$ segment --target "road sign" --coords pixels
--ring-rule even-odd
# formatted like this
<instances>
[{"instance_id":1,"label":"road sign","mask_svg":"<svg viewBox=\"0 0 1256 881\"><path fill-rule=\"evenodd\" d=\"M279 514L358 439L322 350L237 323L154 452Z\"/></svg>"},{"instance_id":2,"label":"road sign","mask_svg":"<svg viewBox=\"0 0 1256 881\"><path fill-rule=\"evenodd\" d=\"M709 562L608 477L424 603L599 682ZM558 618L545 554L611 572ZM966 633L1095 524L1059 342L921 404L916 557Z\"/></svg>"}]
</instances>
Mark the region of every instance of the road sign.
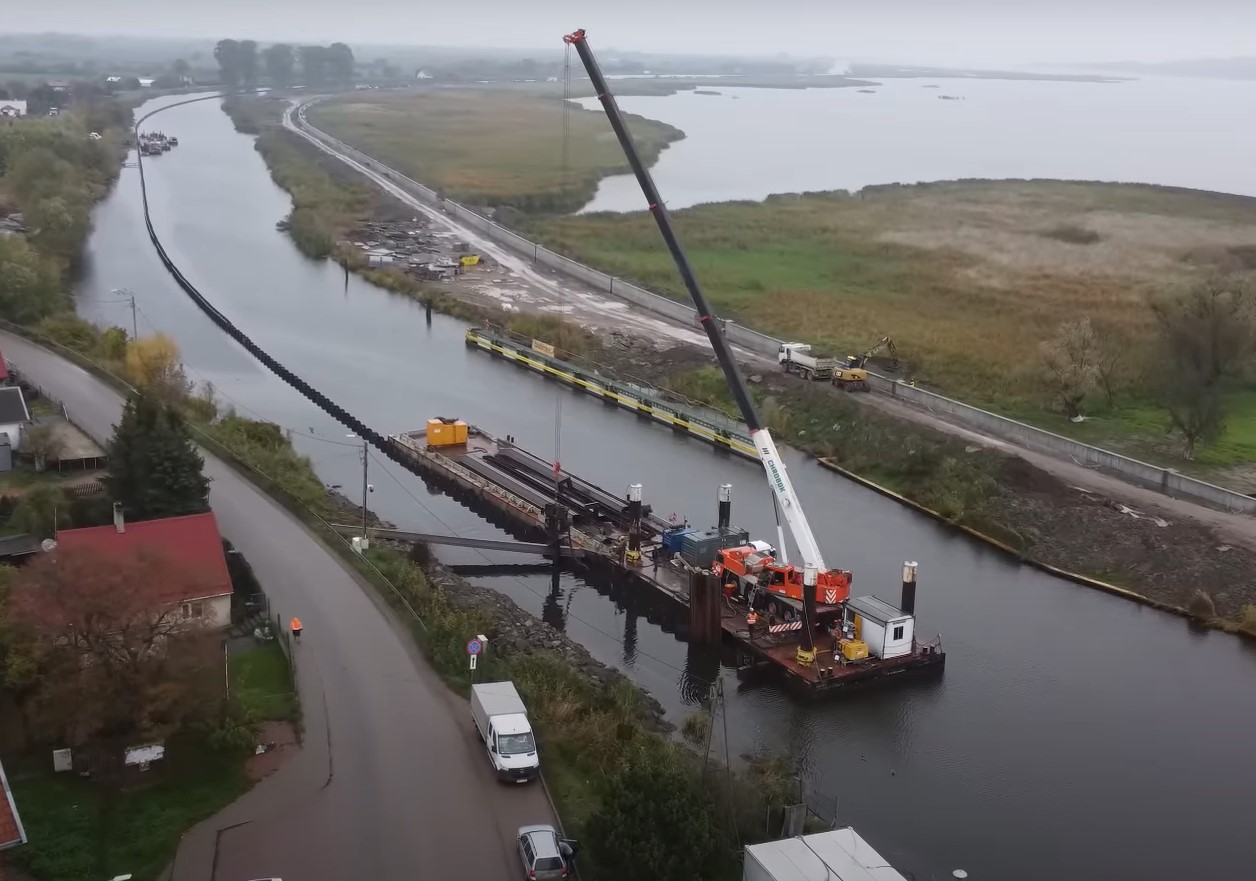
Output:
<instances>
[{"instance_id":1,"label":"road sign","mask_svg":"<svg viewBox=\"0 0 1256 881\"><path fill-rule=\"evenodd\" d=\"M471 671L475 671L477 667L477 661L478 655L472 654L469 658L469 668Z\"/></svg>"},{"instance_id":2,"label":"road sign","mask_svg":"<svg viewBox=\"0 0 1256 881\"><path fill-rule=\"evenodd\" d=\"M483 647L481 641L477 639L471 639L466 646L467 654L473 657L477 655L481 652Z\"/></svg>"}]
</instances>

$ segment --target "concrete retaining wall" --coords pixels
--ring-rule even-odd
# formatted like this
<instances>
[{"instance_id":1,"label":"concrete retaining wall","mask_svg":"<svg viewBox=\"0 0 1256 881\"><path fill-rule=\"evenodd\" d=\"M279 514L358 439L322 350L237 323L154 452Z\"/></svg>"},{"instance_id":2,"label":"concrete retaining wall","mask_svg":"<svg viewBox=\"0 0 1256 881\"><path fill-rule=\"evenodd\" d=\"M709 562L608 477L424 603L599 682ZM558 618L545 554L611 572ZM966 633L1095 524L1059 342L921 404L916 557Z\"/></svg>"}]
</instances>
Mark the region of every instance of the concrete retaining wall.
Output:
<instances>
[{"instance_id":1,"label":"concrete retaining wall","mask_svg":"<svg viewBox=\"0 0 1256 881\"><path fill-rule=\"evenodd\" d=\"M1133 484L1226 511L1256 514L1256 498L1086 444L870 372L869 381L875 391L885 393L972 430L1041 453L1113 474ZM309 125L298 112L297 121L305 132L376 172L415 197L421 199L522 257L581 281L591 289L628 302L674 322L694 325L697 312L687 303L665 297L565 257L513 233L483 215L450 200L441 200L437 193L354 148ZM774 358L782 341L726 320L724 327L727 339L743 349Z\"/></svg>"}]
</instances>

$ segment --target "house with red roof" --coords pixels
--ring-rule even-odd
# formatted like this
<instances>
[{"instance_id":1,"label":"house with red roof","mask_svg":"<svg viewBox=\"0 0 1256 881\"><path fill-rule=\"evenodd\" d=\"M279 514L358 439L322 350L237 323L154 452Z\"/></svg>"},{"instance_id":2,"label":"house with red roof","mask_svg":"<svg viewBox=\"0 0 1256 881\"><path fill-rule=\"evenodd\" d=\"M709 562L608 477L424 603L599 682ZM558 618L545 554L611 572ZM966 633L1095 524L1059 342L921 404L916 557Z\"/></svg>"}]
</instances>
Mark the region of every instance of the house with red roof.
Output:
<instances>
[{"instance_id":1,"label":"house with red roof","mask_svg":"<svg viewBox=\"0 0 1256 881\"><path fill-rule=\"evenodd\" d=\"M191 575L187 582L171 586L162 599L167 605L180 607L184 618L201 620L209 628L226 628L230 623L232 585L216 518L212 512L131 523L125 522L120 507L115 506L114 523L110 525L58 531L56 539L58 549L83 549L103 556L116 555L126 557L162 555Z\"/></svg>"},{"instance_id":2,"label":"house with red roof","mask_svg":"<svg viewBox=\"0 0 1256 881\"><path fill-rule=\"evenodd\" d=\"M7 778L2 764L0 764L0 851L24 844L27 840Z\"/></svg>"}]
</instances>

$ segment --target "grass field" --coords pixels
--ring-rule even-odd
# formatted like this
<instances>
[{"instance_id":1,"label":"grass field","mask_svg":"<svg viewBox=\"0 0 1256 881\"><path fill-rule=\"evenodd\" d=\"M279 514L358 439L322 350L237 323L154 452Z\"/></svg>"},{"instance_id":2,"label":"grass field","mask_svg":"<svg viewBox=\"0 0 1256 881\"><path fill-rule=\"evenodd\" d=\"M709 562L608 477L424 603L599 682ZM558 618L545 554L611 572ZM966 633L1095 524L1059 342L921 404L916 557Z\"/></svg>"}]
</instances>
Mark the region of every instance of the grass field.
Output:
<instances>
[{"instance_id":1,"label":"grass field","mask_svg":"<svg viewBox=\"0 0 1256 881\"><path fill-rule=\"evenodd\" d=\"M16 864L38 878L53 881L98 881L130 872L137 881L154 881L172 858L183 832L237 798L247 787L241 757L214 752L194 737L176 737L167 742L167 758L141 779L115 795L93 781L70 774L55 774L42 770L11 780L30 843L12 852Z\"/></svg>"},{"instance_id":2,"label":"grass field","mask_svg":"<svg viewBox=\"0 0 1256 881\"><path fill-rule=\"evenodd\" d=\"M274 642L234 654L228 660L234 694L253 719L270 721L295 721L298 714L297 696L294 691L287 659L278 643Z\"/></svg>"},{"instance_id":3,"label":"grass field","mask_svg":"<svg viewBox=\"0 0 1256 881\"><path fill-rule=\"evenodd\" d=\"M1089 410L1106 412L1103 423L1078 428L1051 413L1042 382L1039 345L1063 321L1088 315L1103 335L1116 338L1126 351L1126 389L1134 390L1150 366L1154 328L1146 297L1222 269L1256 271L1256 200L1143 186L1041 181L968 182L870 188L857 194L823 193L773 197L762 203L739 202L700 206L673 215L699 276L719 312L774 335L804 339L836 354L860 352L887 335L894 339L911 378L958 398L1071 433L1112 434L1163 432L1164 419L1138 402L1136 393L1118 397L1115 411L1094 399ZM653 222L643 214L532 218L528 231L553 249L676 298L686 297ZM1231 451L1226 461L1256 455L1251 427L1236 411L1228 435L1215 449ZM1249 413L1253 396L1239 390L1234 400Z\"/></svg>"},{"instance_id":4,"label":"grass field","mask_svg":"<svg viewBox=\"0 0 1256 881\"><path fill-rule=\"evenodd\" d=\"M495 89L449 89L410 93L368 93L320 103L307 114L312 124L363 150L418 181L443 190L450 198L475 204L508 205L527 211L564 211L577 209L591 198L601 177L629 170L604 114L569 106L566 171L563 162L563 103L560 97L534 91ZM679 129L631 115L628 122L647 162L652 162L668 143L683 136Z\"/></svg>"}]
</instances>

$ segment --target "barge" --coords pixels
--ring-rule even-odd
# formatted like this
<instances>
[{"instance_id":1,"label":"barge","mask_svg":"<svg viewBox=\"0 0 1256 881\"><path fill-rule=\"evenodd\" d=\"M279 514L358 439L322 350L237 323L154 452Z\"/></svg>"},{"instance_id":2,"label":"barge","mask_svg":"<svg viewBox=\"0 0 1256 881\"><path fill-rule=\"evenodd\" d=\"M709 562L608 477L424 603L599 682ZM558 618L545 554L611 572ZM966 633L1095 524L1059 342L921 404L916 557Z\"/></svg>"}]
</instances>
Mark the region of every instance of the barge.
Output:
<instances>
[{"instance_id":1,"label":"barge","mask_svg":"<svg viewBox=\"0 0 1256 881\"><path fill-rule=\"evenodd\" d=\"M741 575L723 564L734 551L772 563L776 550L730 525L731 495L721 486L719 526L704 531L660 517L642 500L640 484L630 487L626 496L618 496L521 448L509 437L499 438L457 419L432 419L426 427L389 438L415 471L433 478L440 489L492 512L491 521L514 532L544 536L553 545L553 557L568 556L578 565L607 574L635 589L665 600L679 614L689 613L691 640L723 641L736 645L743 674L772 670L801 693L821 694L910 672L941 671L946 659L939 640L920 642L914 631L915 570L904 577L902 609L870 595L826 603L822 586L816 609L816 661L803 664L797 655L803 622L802 601L771 590L765 575Z\"/></svg>"},{"instance_id":2,"label":"barge","mask_svg":"<svg viewBox=\"0 0 1256 881\"><path fill-rule=\"evenodd\" d=\"M561 359L552 344L500 329L488 327L471 327L465 333L466 346L484 351L534 372L671 428L675 431L751 459L758 460L758 452L744 425L720 412L683 400L678 400L676 395L654 387L617 380L589 368Z\"/></svg>"}]
</instances>

